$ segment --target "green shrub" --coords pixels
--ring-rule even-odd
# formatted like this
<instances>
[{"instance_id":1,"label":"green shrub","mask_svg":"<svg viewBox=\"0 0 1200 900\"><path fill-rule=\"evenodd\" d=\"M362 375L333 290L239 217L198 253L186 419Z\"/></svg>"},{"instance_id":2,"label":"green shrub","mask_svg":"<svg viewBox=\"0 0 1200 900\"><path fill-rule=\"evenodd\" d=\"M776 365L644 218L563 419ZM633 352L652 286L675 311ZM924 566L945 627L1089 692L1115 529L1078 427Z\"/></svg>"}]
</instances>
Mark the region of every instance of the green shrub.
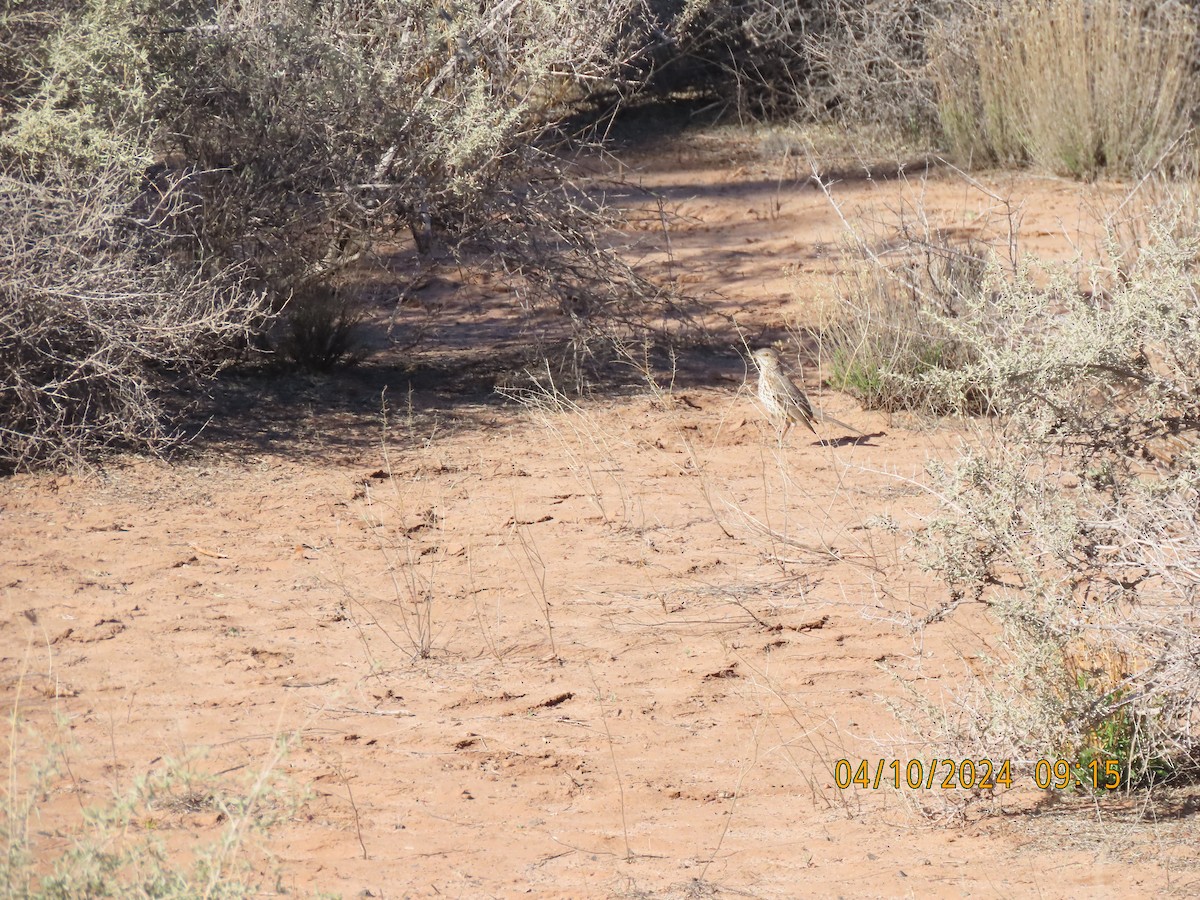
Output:
<instances>
[{"instance_id":1,"label":"green shrub","mask_svg":"<svg viewBox=\"0 0 1200 900\"><path fill-rule=\"evenodd\" d=\"M132 176L152 163L151 135L153 110L170 75L154 71L141 3L136 0L105 0L83 4L44 32L39 43L25 48L34 56L44 56L44 69L35 91L32 87L0 132L0 159L19 163L22 169L40 175L67 165L79 171L124 169ZM26 73L25 82L33 81L32 74Z\"/></svg>"}]
</instances>

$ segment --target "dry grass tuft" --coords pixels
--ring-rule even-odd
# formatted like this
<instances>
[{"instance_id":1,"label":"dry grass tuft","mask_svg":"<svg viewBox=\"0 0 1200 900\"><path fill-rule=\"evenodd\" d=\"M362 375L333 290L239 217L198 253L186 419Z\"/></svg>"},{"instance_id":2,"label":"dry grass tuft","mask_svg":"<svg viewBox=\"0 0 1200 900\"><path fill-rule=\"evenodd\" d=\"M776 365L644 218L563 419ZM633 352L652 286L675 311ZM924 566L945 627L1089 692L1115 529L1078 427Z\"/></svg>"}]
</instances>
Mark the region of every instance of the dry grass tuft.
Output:
<instances>
[{"instance_id":1,"label":"dry grass tuft","mask_svg":"<svg viewBox=\"0 0 1200 900\"><path fill-rule=\"evenodd\" d=\"M944 21L934 33L930 57L942 127L957 156L975 165L1029 161L1056 173L1091 178L1102 170L1119 173L1148 171L1169 155L1188 129L1197 93L1192 67L1197 35L1196 17L1186 6L1142 0L1022 0L1009 4L978 4L965 19Z\"/></svg>"}]
</instances>

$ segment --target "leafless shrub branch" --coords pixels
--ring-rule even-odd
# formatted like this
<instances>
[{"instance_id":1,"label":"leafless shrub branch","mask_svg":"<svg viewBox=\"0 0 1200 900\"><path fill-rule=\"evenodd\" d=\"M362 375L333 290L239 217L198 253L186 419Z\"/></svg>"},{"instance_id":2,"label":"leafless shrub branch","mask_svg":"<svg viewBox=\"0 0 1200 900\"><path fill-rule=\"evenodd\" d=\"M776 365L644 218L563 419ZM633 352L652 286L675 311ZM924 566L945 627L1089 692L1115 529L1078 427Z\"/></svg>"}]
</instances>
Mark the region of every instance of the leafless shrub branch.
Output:
<instances>
[{"instance_id":1,"label":"leafless shrub branch","mask_svg":"<svg viewBox=\"0 0 1200 900\"><path fill-rule=\"evenodd\" d=\"M25 468L37 463L73 463L98 450L119 445L159 449L178 436L165 421L163 393L181 379L211 373L231 351L244 344L264 312L262 299L246 289L234 270L177 265L169 236L138 219L133 194L120 171L108 170L80 180L64 170L54 178L35 180L0 174L0 216L5 222L0 248L0 467Z\"/></svg>"}]
</instances>

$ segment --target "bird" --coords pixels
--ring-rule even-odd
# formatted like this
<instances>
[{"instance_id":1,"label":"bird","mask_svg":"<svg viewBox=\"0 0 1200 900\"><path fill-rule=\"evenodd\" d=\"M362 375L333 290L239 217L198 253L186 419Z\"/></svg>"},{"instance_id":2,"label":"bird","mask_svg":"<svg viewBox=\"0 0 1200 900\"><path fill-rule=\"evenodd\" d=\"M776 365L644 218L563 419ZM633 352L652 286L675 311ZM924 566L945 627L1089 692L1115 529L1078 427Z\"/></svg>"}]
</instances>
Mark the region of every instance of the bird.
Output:
<instances>
[{"instance_id":1,"label":"bird","mask_svg":"<svg viewBox=\"0 0 1200 900\"><path fill-rule=\"evenodd\" d=\"M793 423L802 423L815 433L814 418L811 404L804 392L793 383L783 370L777 352L770 348L763 348L753 352L752 357L759 371L758 396L772 423L777 428L782 426L781 441Z\"/></svg>"},{"instance_id":2,"label":"bird","mask_svg":"<svg viewBox=\"0 0 1200 900\"><path fill-rule=\"evenodd\" d=\"M758 396L766 410L769 418L776 427L782 427L780 441L785 437L793 424L803 424L816 434L814 421L829 422L861 435L858 430L834 418L815 411L805 393L793 383L783 370L778 355L774 349L763 348L753 352L752 357L759 371Z\"/></svg>"}]
</instances>

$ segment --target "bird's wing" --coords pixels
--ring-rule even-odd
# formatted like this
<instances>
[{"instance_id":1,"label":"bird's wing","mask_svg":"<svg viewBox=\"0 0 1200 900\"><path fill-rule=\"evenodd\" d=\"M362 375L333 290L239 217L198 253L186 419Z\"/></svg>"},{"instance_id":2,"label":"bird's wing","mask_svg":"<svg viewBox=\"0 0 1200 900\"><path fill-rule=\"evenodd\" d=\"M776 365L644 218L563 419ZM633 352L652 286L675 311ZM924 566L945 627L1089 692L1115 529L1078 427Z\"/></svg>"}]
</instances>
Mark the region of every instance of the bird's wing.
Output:
<instances>
[{"instance_id":1,"label":"bird's wing","mask_svg":"<svg viewBox=\"0 0 1200 900\"><path fill-rule=\"evenodd\" d=\"M808 416L811 417L812 406L805 392L789 379L785 377L781 381L780 387L783 393L785 393L790 401Z\"/></svg>"},{"instance_id":2,"label":"bird's wing","mask_svg":"<svg viewBox=\"0 0 1200 900\"><path fill-rule=\"evenodd\" d=\"M815 434L815 429L813 425L814 415L812 406L805 393L789 381L785 381L785 389L799 415L793 417L804 424Z\"/></svg>"}]
</instances>

